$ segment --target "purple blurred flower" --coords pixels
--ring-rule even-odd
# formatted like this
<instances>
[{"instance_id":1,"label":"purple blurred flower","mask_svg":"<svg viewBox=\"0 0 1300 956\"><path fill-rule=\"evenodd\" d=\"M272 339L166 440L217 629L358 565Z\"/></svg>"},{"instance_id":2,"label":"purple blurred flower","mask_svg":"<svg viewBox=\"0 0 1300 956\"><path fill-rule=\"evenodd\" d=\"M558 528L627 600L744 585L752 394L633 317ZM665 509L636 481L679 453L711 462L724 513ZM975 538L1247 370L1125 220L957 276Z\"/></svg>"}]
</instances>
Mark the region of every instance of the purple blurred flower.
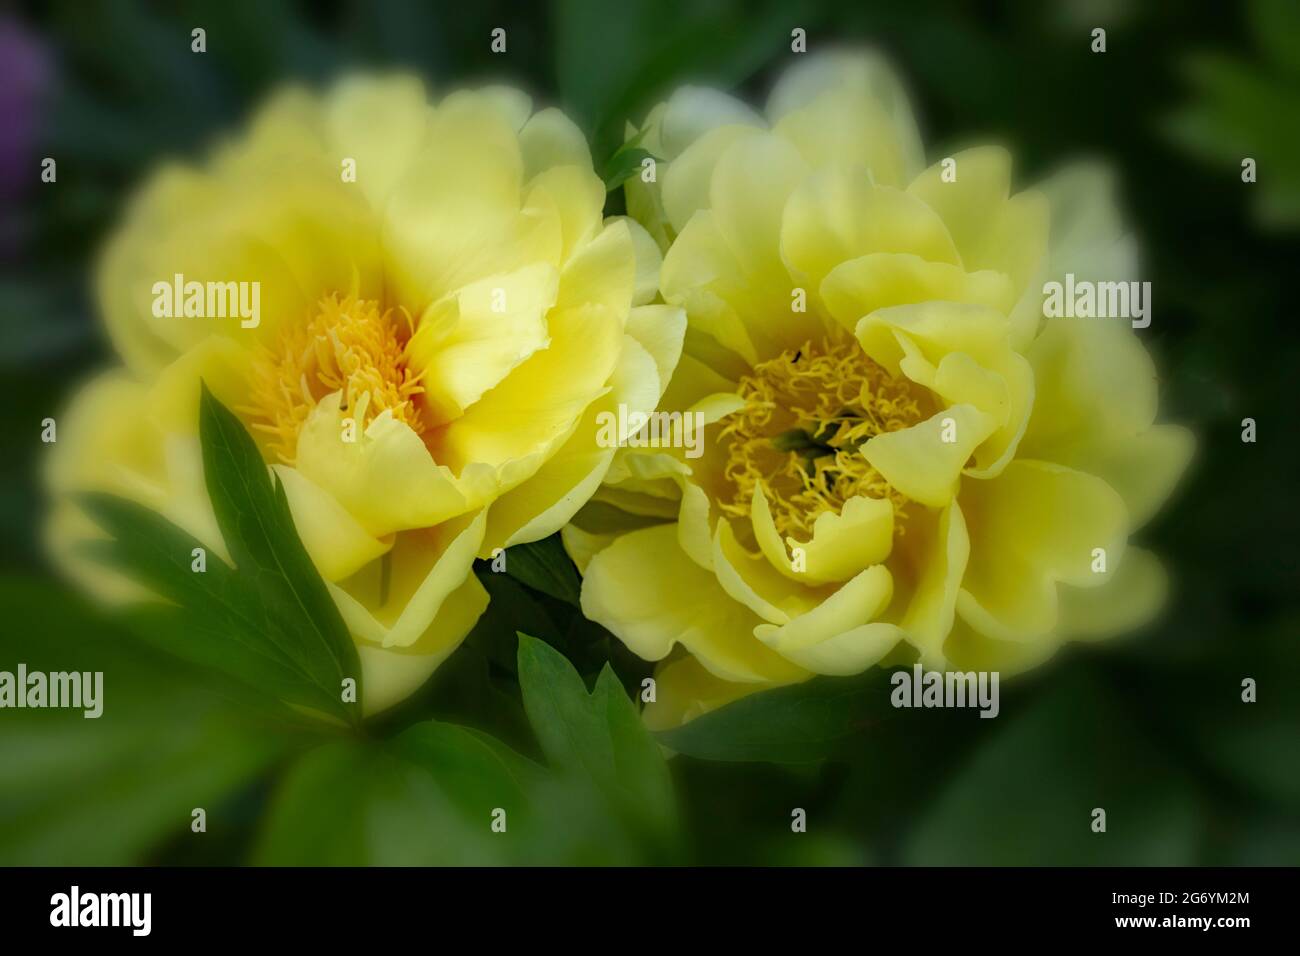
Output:
<instances>
[{"instance_id":1,"label":"purple blurred flower","mask_svg":"<svg viewBox=\"0 0 1300 956\"><path fill-rule=\"evenodd\" d=\"M31 186L38 181L39 171L34 155L45 97L51 86L52 68L48 50L40 38L14 18L2 18L0 22L0 204L7 210L0 225L0 251L7 255L16 241L17 221L9 214L15 212L16 200Z\"/></svg>"}]
</instances>

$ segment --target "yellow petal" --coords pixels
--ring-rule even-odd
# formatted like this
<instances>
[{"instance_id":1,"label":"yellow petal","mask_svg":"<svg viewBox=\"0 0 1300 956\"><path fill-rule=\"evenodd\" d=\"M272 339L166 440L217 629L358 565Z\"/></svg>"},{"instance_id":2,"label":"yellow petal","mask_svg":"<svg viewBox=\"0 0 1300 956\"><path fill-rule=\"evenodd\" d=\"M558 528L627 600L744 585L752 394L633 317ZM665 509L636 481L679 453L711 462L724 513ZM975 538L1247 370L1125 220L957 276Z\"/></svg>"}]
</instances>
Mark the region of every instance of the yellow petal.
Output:
<instances>
[{"instance_id":1,"label":"yellow petal","mask_svg":"<svg viewBox=\"0 0 1300 956\"><path fill-rule=\"evenodd\" d=\"M647 704L643 711L643 718L648 728L653 731L672 729L741 698L789 682L730 682L717 677L692 656L685 655L660 663L655 670L656 693L655 700Z\"/></svg>"},{"instance_id":2,"label":"yellow petal","mask_svg":"<svg viewBox=\"0 0 1300 956\"><path fill-rule=\"evenodd\" d=\"M431 622L421 638L409 646L385 648L370 643L360 643L358 649L363 677L363 708L367 716L380 712L403 700L420 687L467 636L488 605L488 593L472 574L443 601L436 616Z\"/></svg>"},{"instance_id":3,"label":"yellow petal","mask_svg":"<svg viewBox=\"0 0 1300 956\"><path fill-rule=\"evenodd\" d=\"M297 532L319 573L327 580L340 581L382 555L391 547L391 540L382 540L367 533L338 501L306 478L295 468L279 465L272 467L284 488Z\"/></svg>"},{"instance_id":4,"label":"yellow petal","mask_svg":"<svg viewBox=\"0 0 1300 956\"><path fill-rule=\"evenodd\" d=\"M890 565L894 570L903 609L898 623L905 633L907 642L918 650L921 664L930 669L943 667L943 645L952 627L958 595L967 566L971 542L958 501L954 501L941 512L922 511L909 516L907 532L896 545Z\"/></svg>"},{"instance_id":5,"label":"yellow petal","mask_svg":"<svg viewBox=\"0 0 1300 956\"><path fill-rule=\"evenodd\" d=\"M810 167L819 168L833 164L858 167L869 172L874 182L900 188L908 182L910 157L905 155L905 146L894 139L891 118L880 105L863 90L843 89L825 91L802 108L787 113L774 126L774 133L794 144Z\"/></svg>"},{"instance_id":6,"label":"yellow petal","mask_svg":"<svg viewBox=\"0 0 1300 956\"><path fill-rule=\"evenodd\" d=\"M614 533L604 534L585 530L571 522L561 529L561 537L566 551L581 574L585 575L588 564L595 555L608 546L619 536Z\"/></svg>"},{"instance_id":7,"label":"yellow petal","mask_svg":"<svg viewBox=\"0 0 1300 956\"><path fill-rule=\"evenodd\" d=\"M879 132L880 138L892 145L900 158L903 180L892 185L902 185L918 174L923 162L923 149L907 94L893 69L883 57L871 52L845 50L797 57L795 64L783 73L774 87L767 103L767 114L775 121L780 121L794 111L808 107L828 92L848 91L863 94L878 106L889 119L889 130ZM883 181L884 168L878 172L872 169L877 181Z\"/></svg>"},{"instance_id":8,"label":"yellow petal","mask_svg":"<svg viewBox=\"0 0 1300 956\"><path fill-rule=\"evenodd\" d=\"M787 203L808 173L808 168L792 145L771 134L758 133L730 145L720 156L711 181L710 204L718 230L751 289L779 295L784 324L794 324L797 315L790 312L790 285L782 254L782 222L787 213ZM763 317L745 316L750 323ZM767 334L780 338L770 328Z\"/></svg>"},{"instance_id":9,"label":"yellow petal","mask_svg":"<svg viewBox=\"0 0 1300 956\"><path fill-rule=\"evenodd\" d=\"M766 621L780 625L788 623L792 617L809 612L822 600L833 593L833 589L805 587L778 572L762 554L750 554L738 542L728 521L719 521L714 533L712 557L712 566L723 589L734 599L744 604Z\"/></svg>"},{"instance_id":10,"label":"yellow petal","mask_svg":"<svg viewBox=\"0 0 1300 956\"><path fill-rule=\"evenodd\" d=\"M350 414L340 410L340 393L334 393L321 400L311 412L298 437L296 466L306 478L330 494L372 535L379 538L400 530L430 527L473 507L448 467L436 465L422 439L406 424L396 420L385 410L351 441L344 441L344 422Z\"/></svg>"},{"instance_id":11,"label":"yellow petal","mask_svg":"<svg viewBox=\"0 0 1300 956\"><path fill-rule=\"evenodd\" d=\"M390 296L403 303L414 314L420 314L428 304L480 278L513 270L530 262L547 261L558 266L562 261L563 241L562 212L554 196L548 195L548 202L525 207L522 202L523 164L516 134L499 112L464 102L442 104L434 113L427 142L393 188L385 210L382 240L391 283Z\"/></svg>"},{"instance_id":12,"label":"yellow petal","mask_svg":"<svg viewBox=\"0 0 1300 956\"><path fill-rule=\"evenodd\" d=\"M589 167L563 166L545 170L530 180L527 186L528 206L545 207L552 204L559 214L562 241L560 262L566 262L575 252L593 239L602 228L602 215L606 192L603 184Z\"/></svg>"},{"instance_id":13,"label":"yellow petal","mask_svg":"<svg viewBox=\"0 0 1300 956\"><path fill-rule=\"evenodd\" d=\"M1051 633L1031 641L1005 640L985 634L960 614L955 619L943 649L948 667L953 670L998 672L1003 679L1028 671L1050 659L1060 647L1061 642L1059 634Z\"/></svg>"},{"instance_id":14,"label":"yellow petal","mask_svg":"<svg viewBox=\"0 0 1300 956\"><path fill-rule=\"evenodd\" d=\"M925 261L960 266L961 261L943 220L922 201L895 188L873 185L865 171L837 166L820 171L803 182L790 198L782 225L781 248L792 272L816 290L834 268L844 262L874 253L910 254Z\"/></svg>"},{"instance_id":15,"label":"yellow petal","mask_svg":"<svg viewBox=\"0 0 1300 956\"><path fill-rule=\"evenodd\" d=\"M612 219L590 241L582 243L568 260L561 275L557 306L570 309L596 303L616 316L623 317L631 307L636 278L637 260L630 229L626 221Z\"/></svg>"},{"instance_id":16,"label":"yellow petal","mask_svg":"<svg viewBox=\"0 0 1300 956\"><path fill-rule=\"evenodd\" d=\"M535 460L532 471L573 433L588 405L606 392L624 343L621 317L596 304L576 308L554 309L547 315L551 346L534 354L431 441L438 459L457 469L475 461L500 467L513 460ZM532 473L523 472L514 483Z\"/></svg>"},{"instance_id":17,"label":"yellow petal","mask_svg":"<svg viewBox=\"0 0 1300 956\"><path fill-rule=\"evenodd\" d=\"M890 500L856 495L848 499L839 513L829 511L819 515L814 522L812 539L807 542L800 542L793 538L785 539L790 548L802 548L805 553L806 568L802 575L815 584L845 581L871 566L884 561L892 548L894 527L894 510Z\"/></svg>"},{"instance_id":18,"label":"yellow petal","mask_svg":"<svg viewBox=\"0 0 1300 956\"><path fill-rule=\"evenodd\" d=\"M737 398L738 382L719 373L685 349L677 362L662 401L662 407L672 410L687 409L704 402L715 404L721 409L727 395ZM739 408L744 404L725 410L724 415Z\"/></svg>"},{"instance_id":19,"label":"yellow petal","mask_svg":"<svg viewBox=\"0 0 1300 956\"><path fill-rule=\"evenodd\" d=\"M897 626L873 621L888 604L892 595L892 579L886 567L878 565L864 571L846 583L814 609L784 625L762 624L755 628L756 636L783 656L800 666L818 673L840 675L856 674L875 664L896 645L904 634Z\"/></svg>"},{"instance_id":20,"label":"yellow petal","mask_svg":"<svg viewBox=\"0 0 1300 956\"><path fill-rule=\"evenodd\" d=\"M159 175L129 207L125 225L108 244L98 273L98 293L113 342L140 374L153 374L175 357L214 333L248 344L272 341L285 323L301 320L326 290L349 288L355 281L363 297L376 297L381 286L377 222L361 193L347 190L335 171L326 176L318 168L290 172L270 167L235 177L179 171ZM249 316L221 314L220 302L203 303L204 316L185 316L185 290L179 303L171 301L171 314L155 315L155 306L164 313L179 274L183 285L219 283L224 293L235 280L251 284L232 291L246 293Z\"/></svg>"},{"instance_id":21,"label":"yellow petal","mask_svg":"<svg viewBox=\"0 0 1300 956\"><path fill-rule=\"evenodd\" d=\"M1159 559L1149 551L1131 546L1124 550L1122 559L1108 580L1097 588L1083 589L1062 585L1059 591L1061 631L1064 636L1079 639L1095 639L1136 630L1153 619L1165 603L1169 588L1168 577Z\"/></svg>"},{"instance_id":22,"label":"yellow petal","mask_svg":"<svg viewBox=\"0 0 1300 956\"><path fill-rule=\"evenodd\" d=\"M1009 275L1019 301L1012 311L1012 342L1019 348L1031 339L1041 317L1040 278L1047 264L1049 207L1046 198L1037 192L1025 192L1010 197L1011 163L1009 153L998 147L980 147L955 154L956 181L944 182L942 163L929 168L908 187L908 193L928 203L944 220L951 232L966 270L993 270Z\"/></svg>"},{"instance_id":23,"label":"yellow petal","mask_svg":"<svg viewBox=\"0 0 1300 956\"><path fill-rule=\"evenodd\" d=\"M455 418L537 351L549 345L546 314L555 302L560 276L550 263L533 263L511 273L486 277L466 286L427 308L407 349L408 368L420 378L432 420L438 424Z\"/></svg>"},{"instance_id":24,"label":"yellow petal","mask_svg":"<svg viewBox=\"0 0 1300 956\"><path fill-rule=\"evenodd\" d=\"M1100 437L1131 436L1147 429L1155 419L1158 397L1158 379L1152 359L1133 331L1110 321L1062 317L1049 320L1026 354L1034 370L1037 397L1024 442L1025 454L1053 459L1060 449L1075 443L1089 443Z\"/></svg>"},{"instance_id":25,"label":"yellow petal","mask_svg":"<svg viewBox=\"0 0 1300 956\"><path fill-rule=\"evenodd\" d=\"M654 360L659 378L661 393L667 386L680 360L687 321L684 311L678 308L664 305L645 305L632 308L629 312L625 328L627 334L634 338Z\"/></svg>"},{"instance_id":26,"label":"yellow petal","mask_svg":"<svg viewBox=\"0 0 1300 956\"><path fill-rule=\"evenodd\" d=\"M584 136L578 126L561 111L554 108L546 108L536 113L524 124L519 134L520 147L524 163L524 179L529 180L544 170L559 166L591 167L590 153Z\"/></svg>"},{"instance_id":27,"label":"yellow petal","mask_svg":"<svg viewBox=\"0 0 1300 956\"><path fill-rule=\"evenodd\" d=\"M1015 455L1026 428L1034 399L1034 379L1028 360L1011 349L1009 342L1010 326L1006 317L983 306L949 302L930 302L884 309L865 317L855 332L866 353L895 374L902 374L933 391L950 405L968 403L989 417L995 428L975 450L975 462L970 473L982 477L995 477Z\"/></svg>"},{"instance_id":28,"label":"yellow petal","mask_svg":"<svg viewBox=\"0 0 1300 956\"><path fill-rule=\"evenodd\" d=\"M772 303L763 301L749 289L737 263L719 230L712 212L705 210L694 215L665 254L660 283L663 300L685 310L692 328L707 335L751 365L759 361L754 337L740 316L751 314L751 310L772 309Z\"/></svg>"},{"instance_id":29,"label":"yellow petal","mask_svg":"<svg viewBox=\"0 0 1300 956\"><path fill-rule=\"evenodd\" d=\"M631 236L635 255L636 269L632 303L638 307L653 302L658 295L660 274L663 258L663 253L649 232L640 223L628 216L619 216L606 219L606 226L617 221L625 224Z\"/></svg>"},{"instance_id":30,"label":"yellow petal","mask_svg":"<svg viewBox=\"0 0 1300 956\"><path fill-rule=\"evenodd\" d=\"M801 672L753 638L753 627L760 620L742 605L728 598L715 577L682 554L675 525L662 525L630 532L591 558L583 584L582 611L590 619L605 626L638 655L647 660L661 660L678 642L695 655L712 674L731 681L766 681L795 679Z\"/></svg>"},{"instance_id":31,"label":"yellow petal","mask_svg":"<svg viewBox=\"0 0 1300 956\"><path fill-rule=\"evenodd\" d=\"M1057 624L1057 581L1088 588L1100 586L1121 561L1129 522L1122 500L1108 485L1093 476L1044 462L1016 460L993 480L964 479L960 500L971 539L970 557L957 610L982 633L1009 640L1039 637L1052 630ZM1103 571L1095 549L1105 550Z\"/></svg>"},{"instance_id":32,"label":"yellow petal","mask_svg":"<svg viewBox=\"0 0 1300 956\"><path fill-rule=\"evenodd\" d=\"M402 76L389 78L352 77L339 83L323 104L325 132L334 151L333 162L340 167L344 159L354 160L356 169L355 187L362 191L373 208L382 209L393 188L425 141L432 112L428 104L423 84L418 78Z\"/></svg>"},{"instance_id":33,"label":"yellow petal","mask_svg":"<svg viewBox=\"0 0 1300 956\"><path fill-rule=\"evenodd\" d=\"M847 329L853 330L861 318L879 309L934 300L964 302L1004 310L1013 303L1010 282L1004 274L989 271L969 273L949 263L929 262L911 253L874 253L841 262L830 271L820 288L821 298L832 315Z\"/></svg>"},{"instance_id":34,"label":"yellow petal","mask_svg":"<svg viewBox=\"0 0 1300 956\"><path fill-rule=\"evenodd\" d=\"M734 143L751 139L756 134L753 127L741 125L725 125L708 131L695 140L667 166L662 177L662 201L671 227L679 234L695 213L710 206L712 180L720 158Z\"/></svg>"},{"instance_id":35,"label":"yellow petal","mask_svg":"<svg viewBox=\"0 0 1300 956\"><path fill-rule=\"evenodd\" d=\"M760 115L741 100L719 90L688 85L676 89L665 104L662 114L658 152L654 150L655 143L647 143L646 148L655 154L676 161L695 143L715 129L726 127L740 127L762 128L766 125Z\"/></svg>"},{"instance_id":36,"label":"yellow petal","mask_svg":"<svg viewBox=\"0 0 1300 956\"><path fill-rule=\"evenodd\" d=\"M629 336L611 383L611 391L587 409L582 422L567 441L529 479L502 495L490 505L488 527L479 556L489 557L493 549L541 539L562 528L592 495L605 475L615 452L615 447L598 442L599 426L603 416L616 418L620 406L632 411L646 413L653 410L659 391L659 382L653 358Z\"/></svg>"},{"instance_id":37,"label":"yellow petal","mask_svg":"<svg viewBox=\"0 0 1300 956\"><path fill-rule=\"evenodd\" d=\"M1077 455L1061 455L1061 463L1095 474L1107 481L1123 498L1134 530L1146 524L1168 498L1187 469L1195 450L1194 434L1182 426L1165 424L1155 426L1130 439L1116 441L1100 448L1079 448Z\"/></svg>"},{"instance_id":38,"label":"yellow petal","mask_svg":"<svg viewBox=\"0 0 1300 956\"><path fill-rule=\"evenodd\" d=\"M960 151L950 157L955 163L955 180L944 181L945 163L935 163L918 176L907 188L908 194L922 201L941 216L950 233L967 269L983 268L976 263L984 252L988 230L1009 198L1011 179L1011 156L1001 147L985 146Z\"/></svg>"},{"instance_id":39,"label":"yellow petal","mask_svg":"<svg viewBox=\"0 0 1300 956\"><path fill-rule=\"evenodd\" d=\"M424 638L443 604L472 574L472 565L486 526L485 514L479 512L472 516L464 516L437 527L399 534L386 558L373 562L345 581L328 585L358 645L370 644L385 648L411 647Z\"/></svg>"},{"instance_id":40,"label":"yellow petal","mask_svg":"<svg viewBox=\"0 0 1300 956\"><path fill-rule=\"evenodd\" d=\"M961 473L974 451L993 431L993 419L970 405L960 404L943 410L917 425L872 437L862 448L862 455L895 489L914 501L933 507L945 507L957 492ZM945 440L945 435L952 435L952 441Z\"/></svg>"}]
</instances>

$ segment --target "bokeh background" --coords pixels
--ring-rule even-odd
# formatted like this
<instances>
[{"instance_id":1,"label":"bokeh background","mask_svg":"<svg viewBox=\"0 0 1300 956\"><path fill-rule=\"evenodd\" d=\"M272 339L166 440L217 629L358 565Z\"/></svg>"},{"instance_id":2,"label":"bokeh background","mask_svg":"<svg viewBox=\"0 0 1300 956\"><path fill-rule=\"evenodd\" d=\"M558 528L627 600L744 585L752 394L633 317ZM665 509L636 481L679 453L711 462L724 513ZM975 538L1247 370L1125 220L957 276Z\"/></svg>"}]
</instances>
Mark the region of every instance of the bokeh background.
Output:
<instances>
[{"instance_id":1,"label":"bokeh background","mask_svg":"<svg viewBox=\"0 0 1300 956\"><path fill-rule=\"evenodd\" d=\"M106 670L107 713L97 722L64 712L0 711L0 863L504 862L461 818L383 762L385 739L413 722L435 716L491 733L526 755L536 755L515 680L515 628L525 627L564 653L590 682L607 660L630 687L647 671L554 589L484 573L494 604L463 648L407 703L346 742L262 715L205 676L144 648L128 622L90 607L55 578L43 556L40 424L87 375L112 360L90 283L95 253L126 199L163 156L196 156L284 81L322 82L352 67L416 70L433 89L504 78L567 110L591 135L598 168L651 105L681 82L710 83L759 100L791 56L790 29L806 28L810 50L862 42L885 50L911 89L931 159L977 141L1009 146L1023 186L1072 158L1099 157L1113 167L1154 295L1153 325L1142 334L1162 370L1162 416L1197 429L1200 455L1171 505L1146 532L1146 543L1169 561L1176 589L1167 614L1143 634L1068 651L1043 670L1003 686L1001 717L925 712L879 720L854 714L829 747L801 747L795 735L767 749L708 744L710 756L671 759L673 837L630 838L613 823L558 826L527 861L890 864L1294 864L1300 861L1300 622L1297 605L1296 388L1300 343L1294 293L1300 222L1300 5L1288 0L1187 4L1073 0L1059 2L751 3L698 0L437 3L82 0L9 6L0 15L0 535L0 668ZM508 30L508 54L490 54L489 32ZM1091 808L1107 809L1107 834L1089 831ZM40 182L40 160L57 158L57 184ZM208 832L191 833L191 807L207 809ZM190 29L206 28L208 52L190 52ZM1241 183L1240 160L1257 159L1258 183ZM1107 29L1107 53L1090 53L1090 30ZM1258 681L1258 703L1240 702L1244 677ZM808 833L790 832L794 807L808 811ZM1241 442L1242 418L1257 419L1258 442ZM536 799L573 804L556 788Z\"/></svg>"}]
</instances>

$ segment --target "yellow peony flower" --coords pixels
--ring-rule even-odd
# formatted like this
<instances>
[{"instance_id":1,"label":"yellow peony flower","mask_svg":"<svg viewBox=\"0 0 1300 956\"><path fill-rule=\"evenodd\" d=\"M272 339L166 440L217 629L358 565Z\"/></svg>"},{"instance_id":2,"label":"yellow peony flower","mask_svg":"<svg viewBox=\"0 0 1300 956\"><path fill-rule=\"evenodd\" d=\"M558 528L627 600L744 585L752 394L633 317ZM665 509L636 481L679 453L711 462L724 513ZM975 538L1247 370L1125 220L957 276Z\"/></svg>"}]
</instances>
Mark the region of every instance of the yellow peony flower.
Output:
<instances>
[{"instance_id":1,"label":"yellow peony flower","mask_svg":"<svg viewBox=\"0 0 1300 956\"><path fill-rule=\"evenodd\" d=\"M753 691L822 674L851 675L879 663L1014 672L1043 661L1067 639L1101 636L1134 626L1156 610L1165 584L1157 560L1127 542L1169 494L1193 450L1188 431L1156 423L1157 381L1151 358L1123 319L1044 318L1043 283L1052 279L1135 279L1134 246L1119 226L1104 173L1088 168L1071 169L1034 191L1011 193L1010 159L1001 148L973 148L927 168L908 101L891 73L873 57L843 54L808 59L778 82L764 117L720 93L686 88L651 113L641 143L660 159L654 181L629 183L629 208L666 249L660 287L664 300L688 312L686 344L662 407L699 413L707 424L704 455L692 461L678 449L622 448L603 488L564 535L584 573L582 608L645 659L661 661L650 721L668 726Z\"/></svg>"},{"instance_id":2,"label":"yellow peony flower","mask_svg":"<svg viewBox=\"0 0 1300 956\"><path fill-rule=\"evenodd\" d=\"M655 291L638 270L634 244L654 245L635 222L601 219L606 194L579 129L554 108L533 113L529 97L503 87L451 94L433 107L418 80L348 79L321 97L293 89L272 100L243 135L218 148L204 166L167 168L152 178L105 250L98 290L108 331L125 364L86 385L63 417L47 475L56 500L48 535L54 556L89 587L110 598L137 598L140 589L78 558L80 541L102 534L68 496L87 489L111 492L145 503L226 556L203 484L196 423L201 378L248 426L285 489L297 529L358 643L368 713L390 706L416 689L464 638L486 606L488 596L471 572L473 558L556 532L598 486L615 452L596 443L596 417L619 407L652 411L680 351L685 319L679 309L645 304Z\"/></svg>"}]
</instances>

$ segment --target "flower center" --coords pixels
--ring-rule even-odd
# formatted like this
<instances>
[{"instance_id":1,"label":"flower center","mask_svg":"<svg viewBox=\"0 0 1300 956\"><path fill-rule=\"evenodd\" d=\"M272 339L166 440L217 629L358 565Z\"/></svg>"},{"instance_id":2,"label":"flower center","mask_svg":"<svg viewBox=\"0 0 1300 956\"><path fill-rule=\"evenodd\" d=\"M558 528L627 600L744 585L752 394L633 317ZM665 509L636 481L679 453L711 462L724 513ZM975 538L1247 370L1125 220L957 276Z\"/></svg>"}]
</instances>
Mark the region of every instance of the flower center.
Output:
<instances>
[{"instance_id":1,"label":"flower center","mask_svg":"<svg viewBox=\"0 0 1300 956\"><path fill-rule=\"evenodd\" d=\"M274 348L263 348L253 361L249 404L240 410L250 416L252 427L268 437L267 446L283 463L292 464L296 457L297 435L318 400L335 391L342 391L341 410L353 412L361 429L385 410L420 434L425 427L414 398L423 390L405 362L406 345L413 331L410 316L403 310L396 319L392 310L382 310L376 301L333 295L322 298L309 322L291 324L280 335Z\"/></svg>"},{"instance_id":2,"label":"flower center","mask_svg":"<svg viewBox=\"0 0 1300 956\"><path fill-rule=\"evenodd\" d=\"M850 498L860 494L894 502L897 533L902 533L902 519L909 500L890 486L860 453L860 446L875 435L908 427L925 418L922 394L908 379L895 377L864 354L856 340L837 335L756 365L751 374L741 379L739 393L746 405L723 420L722 440L729 440L724 475L736 492L731 501L719 504L723 513L748 520L755 486L761 486L780 534L810 540L815 519L825 512L839 513Z\"/></svg>"}]
</instances>

